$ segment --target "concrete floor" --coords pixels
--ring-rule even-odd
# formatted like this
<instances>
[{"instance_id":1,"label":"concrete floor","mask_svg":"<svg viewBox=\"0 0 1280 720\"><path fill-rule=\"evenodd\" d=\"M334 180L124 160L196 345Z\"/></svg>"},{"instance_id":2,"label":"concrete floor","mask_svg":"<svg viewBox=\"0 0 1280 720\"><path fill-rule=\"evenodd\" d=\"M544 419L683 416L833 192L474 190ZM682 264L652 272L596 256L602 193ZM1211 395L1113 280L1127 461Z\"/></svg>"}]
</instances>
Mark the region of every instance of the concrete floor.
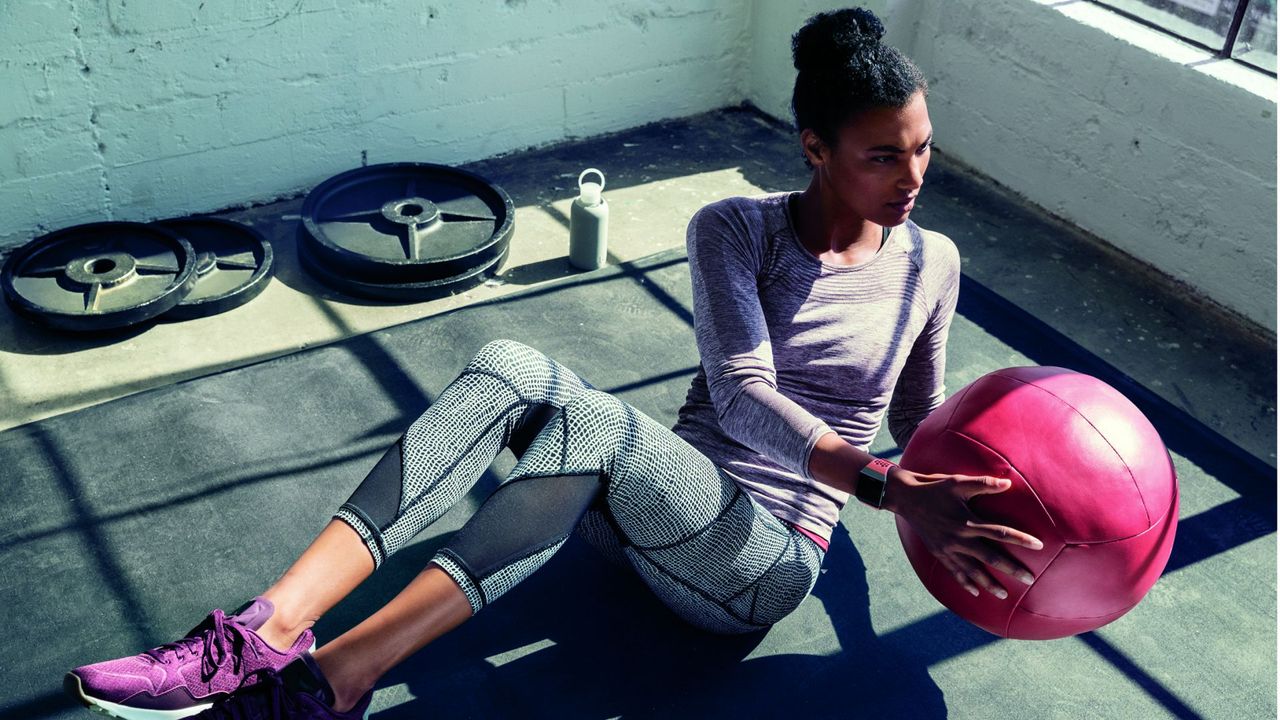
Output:
<instances>
[{"instance_id":1,"label":"concrete floor","mask_svg":"<svg viewBox=\"0 0 1280 720\"><path fill-rule=\"evenodd\" d=\"M671 121L602 138L475 163L468 167L506 188L516 204L516 229L506 267L495 280L455 296L414 304L384 304L341 296L312 278L298 265L293 236L303 198L220 214L263 231L276 249L276 278L254 302L219 316L177 323L160 323L115 337L92 339L46 332L7 311L0 314L0 430L144 390L248 364L461 307L575 273L566 261L568 215L580 169L595 165L607 173L606 196L611 205L609 262L615 264L683 245L684 225L698 207L724 196L802 188L808 179L789 133L752 111L729 110L685 120ZM1275 338L1198 300L1189 289L1173 284L1092 237L1020 203L1008 193L947 162L944 146L936 158L912 219L950 236L960 248L964 273L1114 365L1136 381L1219 431L1224 437L1274 467L1276 463L1276 397ZM961 202L959 197L980 188L1012 201L981 206Z\"/></svg>"},{"instance_id":2,"label":"concrete floor","mask_svg":"<svg viewBox=\"0 0 1280 720\"><path fill-rule=\"evenodd\" d=\"M304 197L219 215L253 226L268 238L275 252L276 277L263 293L249 304L220 315L177 323L160 323L103 339L55 334L30 324L4 307L0 312L0 395L11 400L0 405L0 430L152 388L237 367L506 295L575 272L567 263L569 209L575 195L580 163L601 165L607 174L606 196L611 206L609 263L615 264L683 245L684 223L700 206L727 194L759 192L732 168L709 168L691 159L673 164L634 164L634 155L654 150L630 139L596 142L594 151L580 154L554 150L470 166L504 186L516 203L516 229L504 269L497 278L457 295L422 303L386 304L343 296L311 277L298 263L294 234ZM662 143L667 154L680 152L680 143L654 135L646 144Z\"/></svg>"},{"instance_id":3,"label":"concrete floor","mask_svg":"<svg viewBox=\"0 0 1280 720\"><path fill-rule=\"evenodd\" d=\"M1052 337L1113 367L1135 390L1186 416L1212 449L1183 458L1185 536L1200 543L1176 558L1178 566L1195 568L1158 585L1166 594L1148 599L1148 626L1131 623L1079 645L1119 669L1098 682L1119 687L1134 683L1169 717L1251 717L1274 713L1275 658L1257 654L1275 632L1275 534L1276 370L1275 343L1090 238L1042 214L948 162L943 147L931 170L913 220L950 236L960 248L966 280L961 296L1012 303L1000 329L982 325L981 314L958 316L955 334L973 338L955 349L949 374L974 377L997 367L1038 362L1014 341L1021 334ZM725 195L800 188L807 178L790 135L749 110L726 110L595 139L477 163L469 167L503 185L517 205L517 227L506 269L494 281L458 296L415 305L385 305L340 297L312 280L298 267L291 240L301 199L224 214L258 227L277 247L277 280L252 303L217 317L145 328L115 338L91 340L48 333L0 311L0 393L4 398L0 444L43 432L38 425L21 426L142 391L286 355L476 303L572 275L565 261L570 190L580 168L596 165L608 173L613 264L683 247L683 227L696 208ZM888 648L895 638L923 640L939 630L938 647L913 651L940 687L951 689L946 705L957 716L980 715L973 673L998 673L1037 654L1016 643L987 644L932 620L937 607L915 603L914 615L885 617L884 611L918 586L871 596L877 643ZM1152 639L1174 613L1169 603L1224 593L1210 612L1224 615L1195 626L1195 638L1213 634L1214 623L1246 622L1251 641L1234 650L1214 645L1207 658L1228 657L1234 682L1246 689L1237 703L1213 681L1199 688L1167 688L1162 682L1169 658ZM591 322L635 323L642 330L649 312L621 293L617 307L580 308L581 319L570 304L534 320L568 344ZM872 588L884 588L902 568L876 558L892 556L893 538L855 525L851 532ZM50 716L49 701L22 695L0 701L0 717ZM646 287L660 303L680 308L680 278L663 269ZM191 613L164 604L137 626L143 638ZM778 633L795 648L809 622L827 622L809 612ZM1019 666L1016 673L1048 691L1054 672ZM1248 478L1232 478L1217 469L1221 457L1233 457L1249 468ZM379 706L393 709L407 700L394 689L379 695ZM1239 509L1239 499L1251 508L1245 522L1213 512ZM2 550L25 543L20 529L3 536ZM1055 645L1054 664L1081 659ZM533 650L516 650L491 665L504 665ZM670 414L681 399L679 392L659 403ZM1063 712L1027 712L1026 717L1077 717ZM828 592L820 597L830 610L842 602ZM1017 706L1004 698L997 717ZM37 529L32 537L51 538L51 531ZM123 520L146 520L130 509ZM1209 531L1195 519L1212 516ZM1194 563L1217 553L1214 564ZM200 396L196 384L183 397ZM879 557L870 548L888 546Z\"/></svg>"}]
</instances>

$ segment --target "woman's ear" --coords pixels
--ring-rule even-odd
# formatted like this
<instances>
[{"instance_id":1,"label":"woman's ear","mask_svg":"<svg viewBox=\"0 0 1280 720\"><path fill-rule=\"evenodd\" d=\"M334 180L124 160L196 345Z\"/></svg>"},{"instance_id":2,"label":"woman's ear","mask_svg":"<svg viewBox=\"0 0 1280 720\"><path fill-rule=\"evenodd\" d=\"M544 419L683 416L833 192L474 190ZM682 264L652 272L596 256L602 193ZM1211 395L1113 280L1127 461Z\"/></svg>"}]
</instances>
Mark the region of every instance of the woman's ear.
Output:
<instances>
[{"instance_id":1,"label":"woman's ear","mask_svg":"<svg viewBox=\"0 0 1280 720\"><path fill-rule=\"evenodd\" d=\"M818 134L811 129L806 128L800 132L800 139L803 153L808 160L811 166L818 167L823 165L829 151L826 145L818 135Z\"/></svg>"}]
</instances>

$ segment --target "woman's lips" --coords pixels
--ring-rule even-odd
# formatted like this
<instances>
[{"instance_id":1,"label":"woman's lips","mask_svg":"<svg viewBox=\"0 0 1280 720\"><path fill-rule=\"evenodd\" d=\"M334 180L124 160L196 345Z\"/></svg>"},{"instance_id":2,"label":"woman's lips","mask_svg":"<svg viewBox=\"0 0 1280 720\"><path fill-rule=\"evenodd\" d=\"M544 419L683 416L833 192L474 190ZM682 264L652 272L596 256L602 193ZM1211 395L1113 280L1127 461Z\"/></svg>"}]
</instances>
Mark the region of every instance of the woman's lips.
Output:
<instances>
[{"instance_id":1,"label":"woman's lips","mask_svg":"<svg viewBox=\"0 0 1280 720\"><path fill-rule=\"evenodd\" d=\"M888 206L901 213L909 212L914 206L915 196L912 196L901 202L895 203L887 203Z\"/></svg>"}]
</instances>

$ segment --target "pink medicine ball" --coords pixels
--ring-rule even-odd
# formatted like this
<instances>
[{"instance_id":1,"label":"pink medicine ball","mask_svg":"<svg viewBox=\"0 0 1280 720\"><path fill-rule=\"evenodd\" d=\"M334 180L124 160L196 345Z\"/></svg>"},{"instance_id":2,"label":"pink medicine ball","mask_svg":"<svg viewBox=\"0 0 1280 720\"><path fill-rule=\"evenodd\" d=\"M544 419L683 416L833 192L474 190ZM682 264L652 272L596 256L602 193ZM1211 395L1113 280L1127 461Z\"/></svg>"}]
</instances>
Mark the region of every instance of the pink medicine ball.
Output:
<instances>
[{"instance_id":1,"label":"pink medicine ball","mask_svg":"<svg viewBox=\"0 0 1280 720\"><path fill-rule=\"evenodd\" d=\"M969 505L983 521L1007 525L1038 537L1046 546L1040 551L1000 544L1037 576L1031 587L990 568L991 573L1010 593L1003 601L984 591L977 598L969 594L925 548L908 523L898 517L899 535L913 568L931 594L959 616L998 636L1021 639L1054 639L1096 629L1122 616L1139 602L1158 579L1170 556L1176 529L1179 497L1175 469L1163 442L1146 417L1120 392L1092 376L1057 367L1016 367L989 373L956 393L922 423L904 451L900 465L913 472L992 476L1012 479L1012 487L1003 493L975 496Z\"/></svg>"}]
</instances>

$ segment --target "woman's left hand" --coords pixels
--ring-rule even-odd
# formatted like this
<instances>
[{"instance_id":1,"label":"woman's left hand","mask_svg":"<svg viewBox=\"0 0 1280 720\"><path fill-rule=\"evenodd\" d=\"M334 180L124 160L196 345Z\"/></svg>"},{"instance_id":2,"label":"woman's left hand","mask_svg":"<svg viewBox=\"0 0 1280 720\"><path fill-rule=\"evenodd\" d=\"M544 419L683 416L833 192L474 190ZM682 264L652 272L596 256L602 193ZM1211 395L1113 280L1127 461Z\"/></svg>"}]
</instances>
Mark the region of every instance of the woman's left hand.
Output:
<instances>
[{"instance_id":1,"label":"woman's left hand","mask_svg":"<svg viewBox=\"0 0 1280 720\"><path fill-rule=\"evenodd\" d=\"M890 469L883 507L905 518L929 551L966 590L977 597L981 588L1002 599L1007 598L1007 591L987 570L988 566L1028 584L1034 582L1033 574L1000 545L1007 544L1039 550L1044 546L1037 538L1011 527L983 522L969 507L968 500L976 495L1000 493L1012 486L1008 479L989 477L936 474L918 474L896 466Z\"/></svg>"}]
</instances>

